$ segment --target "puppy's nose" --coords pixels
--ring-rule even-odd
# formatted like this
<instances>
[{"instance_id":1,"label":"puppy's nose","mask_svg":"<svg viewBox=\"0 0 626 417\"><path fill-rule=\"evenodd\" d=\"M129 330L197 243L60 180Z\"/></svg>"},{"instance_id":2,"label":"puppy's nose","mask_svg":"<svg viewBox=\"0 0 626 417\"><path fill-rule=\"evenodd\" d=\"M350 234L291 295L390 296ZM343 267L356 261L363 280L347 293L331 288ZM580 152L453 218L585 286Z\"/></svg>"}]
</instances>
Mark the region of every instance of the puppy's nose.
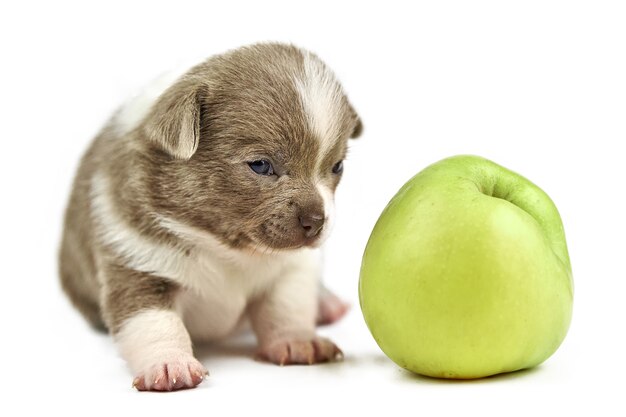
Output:
<instances>
[{"instance_id":1,"label":"puppy's nose","mask_svg":"<svg viewBox=\"0 0 626 417\"><path fill-rule=\"evenodd\" d=\"M300 223L304 230L304 233L307 238L310 238L315 236L319 233L322 228L324 224L324 215L319 213L307 213L299 216Z\"/></svg>"}]
</instances>

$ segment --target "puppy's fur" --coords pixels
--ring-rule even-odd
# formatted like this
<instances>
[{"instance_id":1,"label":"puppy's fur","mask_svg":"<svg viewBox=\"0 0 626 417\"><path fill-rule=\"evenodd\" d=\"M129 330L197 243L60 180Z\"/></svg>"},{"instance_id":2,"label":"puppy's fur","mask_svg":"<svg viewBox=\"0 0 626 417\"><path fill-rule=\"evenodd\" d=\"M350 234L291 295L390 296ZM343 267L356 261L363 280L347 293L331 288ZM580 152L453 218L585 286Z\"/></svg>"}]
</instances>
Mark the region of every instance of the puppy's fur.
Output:
<instances>
[{"instance_id":1,"label":"puppy's fur","mask_svg":"<svg viewBox=\"0 0 626 417\"><path fill-rule=\"evenodd\" d=\"M332 222L333 196L341 175L338 163L345 157L348 138L359 136L362 124L330 70L312 53L283 44L259 44L210 58L169 83L153 86L121 108L96 138L82 160L67 209L60 255L60 281L73 303L94 326L109 329L136 378L134 384L139 390L168 390L191 387L200 383L206 371L192 355L191 341L217 340L228 336L248 318L258 339L260 357L278 364L331 361L340 351L331 341L315 336L319 275L318 248L328 234ZM258 175L249 163L262 160L272 164L273 175Z\"/></svg>"}]
</instances>

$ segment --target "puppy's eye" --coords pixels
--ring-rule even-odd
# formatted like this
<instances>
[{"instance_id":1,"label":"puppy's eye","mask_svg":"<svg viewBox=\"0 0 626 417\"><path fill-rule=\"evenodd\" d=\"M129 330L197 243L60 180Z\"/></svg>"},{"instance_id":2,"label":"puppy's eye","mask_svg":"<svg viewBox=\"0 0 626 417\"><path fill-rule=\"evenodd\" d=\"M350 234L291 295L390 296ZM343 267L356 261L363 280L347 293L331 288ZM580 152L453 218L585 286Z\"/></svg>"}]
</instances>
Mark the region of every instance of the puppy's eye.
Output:
<instances>
[{"instance_id":1,"label":"puppy's eye","mask_svg":"<svg viewBox=\"0 0 626 417\"><path fill-rule=\"evenodd\" d=\"M343 161L339 161L333 166L332 171L334 174L338 174L342 173L343 169Z\"/></svg>"},{"instance_id":2,"label":"puppy's eye","mask_svg":"<svg viewBox=\"0 0 626 417\"><path fill-rule=\"evenodd\" d=\"M269 176L274 174L274 171L272 166L270 162L266 160L258 160L256 161L248 162L248 164L253 171L258 174L261 175Z\"/></svg>"}]
</instances>

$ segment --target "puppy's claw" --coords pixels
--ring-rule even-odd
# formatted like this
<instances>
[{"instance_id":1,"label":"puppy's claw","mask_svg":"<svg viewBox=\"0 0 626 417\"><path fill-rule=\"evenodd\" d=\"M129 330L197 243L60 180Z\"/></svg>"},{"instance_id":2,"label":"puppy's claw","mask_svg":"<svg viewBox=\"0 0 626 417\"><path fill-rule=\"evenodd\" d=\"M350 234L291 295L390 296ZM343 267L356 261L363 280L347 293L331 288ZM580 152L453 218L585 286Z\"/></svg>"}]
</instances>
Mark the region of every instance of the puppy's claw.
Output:
<instances>
[{"instance_id":1,"label":"puppy's claw","mask_svg":"<svg viewBox=\"0 0 626 417\"><path fill-rule=\"evenodd\" d=\"M183 389L192 388L200 384L208 373L200 363L194 357L189 357L182 360L179 358L163 364L157 365L151 367L134 379L133 383L133 387L140 391L171 391Z\"/></svg>"},{"instance_id":2,"label":"puppy's claw","mask_svg":"<svg viewBox=\"0 0 626 417\"><path fill-rule=\"evenodd\" d=\"M261 348L258 355L259 359L268 361L276 364L280 366L295 364L309 365L338 360L343 357L343 353L334 343L327 339L317 337L310 340L285 340L277 342Z\"/></svg>"},{"instance_id":3,"label":"puppy's claw","mask_svg":"<svg viewBox=\"0 0 626 417\"><path fill-rule=\"evenodd\" d=\"M209 372L205 370L193 370L189 369L192 383L195 386L200 384L209 374Z\"/></svg>"}]
</instances>

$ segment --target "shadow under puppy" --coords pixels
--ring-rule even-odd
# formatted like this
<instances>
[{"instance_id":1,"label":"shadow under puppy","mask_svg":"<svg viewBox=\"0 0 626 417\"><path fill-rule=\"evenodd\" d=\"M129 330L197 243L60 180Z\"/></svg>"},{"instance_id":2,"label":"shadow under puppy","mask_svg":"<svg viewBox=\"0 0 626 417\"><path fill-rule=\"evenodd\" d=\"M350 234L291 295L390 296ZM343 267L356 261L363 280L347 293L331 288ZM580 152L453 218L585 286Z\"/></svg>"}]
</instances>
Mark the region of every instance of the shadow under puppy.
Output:
<instances>
[{"instance_id":1,"label":"shadow under puppy","mask_svg":"<svg viewBox=\"0 0 626 417\"><path fill-rule=\"evenodd\" d=\"M134 386L140 390L172 390L197 386L207 373L192 351L192 340L200 342L223 339L249 320L257 337L259 357L278 364L311 364L335 359L341 352L332 341L316 336L316 317L321 311L322 321L332 321L343 314L343 304L320 285L319 247L332 228L334 191L341 177L348 138L360 135L361 123L330 69L314 54L286 44L259 44L210 58L174 80L153 86L121 108L96 138L82 159L67 209L60 255L60 274L63 287L73 303L94 326L109 329L135 377Z\"/></svg>"}]
</instances>

